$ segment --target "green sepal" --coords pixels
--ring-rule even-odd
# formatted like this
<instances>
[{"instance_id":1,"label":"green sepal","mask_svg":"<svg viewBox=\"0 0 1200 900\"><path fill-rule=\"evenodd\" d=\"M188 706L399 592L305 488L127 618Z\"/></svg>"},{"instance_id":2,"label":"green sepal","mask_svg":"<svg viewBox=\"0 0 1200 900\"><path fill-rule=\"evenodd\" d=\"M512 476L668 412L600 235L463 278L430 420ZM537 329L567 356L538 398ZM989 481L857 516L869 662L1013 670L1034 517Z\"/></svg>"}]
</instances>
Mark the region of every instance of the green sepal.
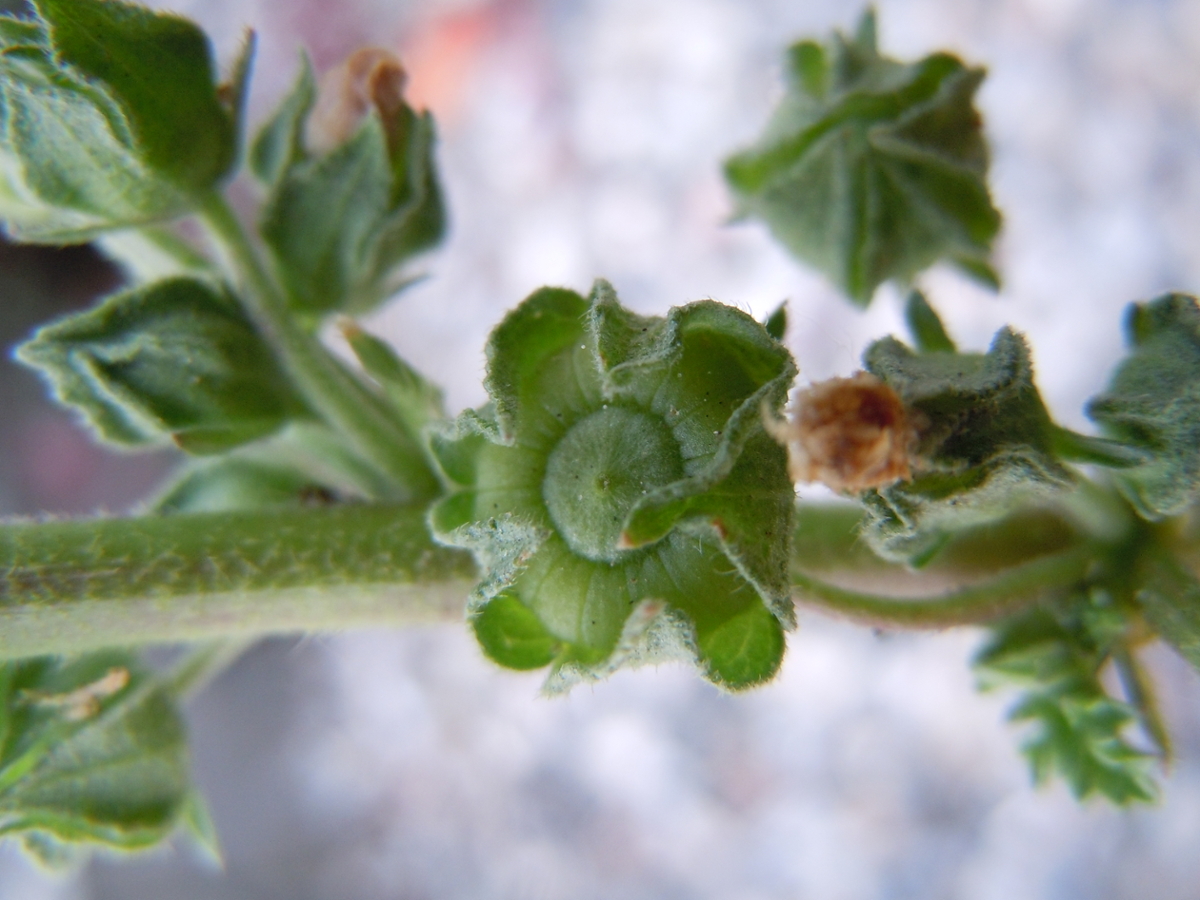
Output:
<instances>
[{"instance_id":1,"label":"green sepal","mask_svg":"<svg viewBox=\"0 0 1200 900\"><path fill-rule=\"evenodd\" d=\"M149 846L168 837L178 823L191 788L184 730L173 697L125 651L106 651L72 659L41 657L6 663L0 670L0 834L23 836L27 846L48 864L70 864L82 846L97 845L126 850Z\"/></svg>"},{"instance_id":2,"label":"green sepal","mask_svg":"<svg viewBox=\"0 0 1200 900\"><path fill-rule=\"evenodd\" d=\"M1200 307L1194 297L1181 294L1168 294L1149 302L1130 305L1125 324L1130 352L1115 372L1106 392L1090 401L1086 411L1108 436L1143 454L1143 462L1116 475L1117 484L1142 516L1152 521L1183 512L1200 492Z\"/></svg>"},{"instance_id":3,"label":"green sepal","mask_svg":"<svg viewBox=\"0 0 1200 900\"><path fill-rule=\"evenodd\" d=\"M535 612L514 596L502 593L484 606L472 620L474 632L485 654L491 659L504 667L516 670L530 670L546 667L558 657L562 649L562 642L547 631Z\"/></svg>"},{"instance_id":4,"label":"green sepal","mask_svg":"<svg viewBox=\"0 0 1200 900\"><path fill-rule=\"evenodd\" d=\"M1072 484L1073 476L1055 454L1056 429L1034 383L1028 347L1021 336L1006 327L997 333L987 354L936 352L916 353L890 336L874 343L864 353L864 366L900 395L918 432L911 454L913 478L862 494L868 514L863 533L874 549L887 559L918 565L928 560L951 534L968 525L978 524L1009 513L1016 498L1030 499L1056 492Z\"/></svg>"},{"instance_id":5,"label":"green sepal","mask_svg":"<svg viewBox=\"0 0 1200 900\"><path fill-rule=\"evenodd\" d=\"M769 335L773 338L779 341L783 340L787 331L788 317L787 303L783 302L768 317L764 323L764 327Z\"/></svg>"},{"instance_id":6,"label":"green sepal","mask_svg":"<svg viewBox=\"0 0 1200 900\"><path fill-rule=\"evenodd\" d=\"M922 293L915 290L908 295L905 308L905 319L917 349L923 353L942 352L955 353L957 347L946 331L941 319Z\"/></svg>"},{"instance_id":7,"label":"green sepal","mask_svg":"<svg viewBox=\"0 0 1200 900\"><path fill-rule=\"evenodd\" d=\"M94 309L47 324L16 350L16 359L42 372L59 403L77 410L103 441L132 446L160 443L168 438L187 451L201 454L218 452L267 435L304 410L264 342L233 300L202 280L177 278L110 296Z\"/></svg>"},{"instance_id":8,"label":"green sepal","mask_svg":"<svg viewBox=\"0 0 1200 900\"><path fill-rule=\"evenodd\" d=\"M246 130L245 123L249 97L250 83L257 51L258 41L257 33L252 29L246 28L240 49L229 72L229 77L218 86L218 100L226 110L232 120L235 140L235 160L241 156Z\"/></svg>"},{"instance_id":9,"label":"green sepal","mask_svg":"<svg viewBox=\"0 0 1200 900\"><path fill-rule=\"evenodd\" d=\"M580 680L599 678L622 666L679 657L695 660L710 680L732 691L763 682L777 671L783 651L783 628L793 625L786 565L794 497L782 448L763 432L762 408L780 409L795 368L785 349L748 315L709 301L674 309L665 317L641 317L621 307L608 283L598 281L589 299L562 288L535 292L496 328L488 345L489 408L462 416L453 428L434 433L431 446L450 494L431 509L430 524L438 540L473 551L485 577L470 603L473 614L488 622L492 602L521 603L559 646L547 690L560 690ZM503 663L503 651L486 650Z\"/></svg>"},{"instance_id":10,"label":"green sepal","mask_svg":"<svg viewBox=\"0 0 1200 900\"><path fill-rule=\"evenodd\" d=\"M866 12L853 39L836 32L826 48L806 40L788 50L788 90L757 145L726 160L725 176L735 195L740 215L761 218L779 241L802 261L819 269L855 303L866 307L879 284L892 278L906 283L918 272L944 258L991 285L997 280L988 260L1001 221L987 190L988 155L973 97L985 74L942 52L908 65L880 55L876 47L874 13Z\"/></svg>"},{"instance_id":11,"label":"green sepal","mask_svg":"<svg viewBox=\"0 0 1200 900\"><path fill-rule=\"evenodd\" d=\"M305 121L315 102L316 96L316 81L311 62L306 54L301 54L300 71L292 88L272 115L261 128L252 145L249 156L249 163L252 173L267 187L275 185L289 168L304 157L303 133Z\"/></svg>"},{"instance_id":12,"label":"green sepal","mask_svg":"<svg viewBox=\"0 0 1200 900\"><path fill-rule=\"evenodd\" d=\"M343 334L366 373L379 384L411 434L419 438L429 424L445 419L443 392L435 385L423 377L405 361L384 341L366 332L352 323L343 323L342 329Z\"/></svg>"},{"instance_id":13,"label":"green sepal","mask_svg":"<svg viewBox=\"0 0 1200 900\"><path fill-rule=\"evenodd\" d=\"M1130 704L1109 696L1099 676L1102 668L1123 639L1129 624L1126 613L1111 603L1103 591L1082 592L1050 606L1025 612L995 627L990 641L973 662L983 688L1014 687L1022 691L1008 718L1032 725L1032 732L1022 746L1036 783L1043 783L1053 776L1063 777L1078 800L1097 793L1117 805L1153 801L1159 795L1153 776L1155 756L1135 746L1124 732L1139 720L1138 710Z\"/></svg>"},{"instance_id":14,"label":"green sepal","mask_svg":"<svg viewBox=\"0 0 1200 900\"><path fill-rule=\"evenodd\" d=\"M324 155L309 155L303 144L303 128L316 99L311 70L306 62L296 86L256 141L251 160L257 175L271 187L259 228L272 253L294 310L316 316L336 311L361 312L369 310L407 283L401 268L415 256L439 243L445 231L445 213L433 155L436 138L432 117L404 105L387 129L376 110L367 115L353 135Z\"/></svg>"},{"instance_id":15,"label":"green sepal","mask_svg":"<svg viewBox=\"0 0 1200 900\"><path fill-rule=\"evenodd\" d=\"M219 836L207 802L199 791L193 790L188 793L181 816L182 831L202 858L213 867L219 869L224 869L224 856Z\"/></svg>"}]
</instances>

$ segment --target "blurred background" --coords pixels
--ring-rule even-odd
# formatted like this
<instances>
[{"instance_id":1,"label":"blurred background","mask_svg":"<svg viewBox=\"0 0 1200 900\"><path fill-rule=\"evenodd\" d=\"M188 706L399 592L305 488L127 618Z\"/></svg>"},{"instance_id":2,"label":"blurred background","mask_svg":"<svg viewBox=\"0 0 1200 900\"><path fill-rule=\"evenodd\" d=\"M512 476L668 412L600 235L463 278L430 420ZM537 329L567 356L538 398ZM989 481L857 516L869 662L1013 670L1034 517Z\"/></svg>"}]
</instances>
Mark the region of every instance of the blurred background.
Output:
<instances>
[{"instance_id":1,"label":"blurred background","mask_svg":"<svg viewBox=\"0 0 1200 900\"><path fill-rule=\"evenodd\" d=\"M183 845L127 860L98 859L72 876L47 876L0 842L0 898L7 900L422 900L426 898L818 900L1195 899L1200 881L1200 681L1168 651L1151 653L1178 751L1161 806L1125 812L1075 803L1060 784L1035 792L1004 718L1008 697L976 694L968 663L980 637L967 629L932 635L875 634L803 612L779 681L747 696L727 697L681 668L638 671L552 701L539 696L539 678L495 670L462 627L268 641L253 650L189 706L195 767L225 845L225 871L207 865ZM452 228L446 247L424 261L429 276L367 322L447 390L452 410L482 402L483 340L504 311L543 283L587 290L593 277L608 277L628 305L648 314L709 296L761 315L789 299L792 347L806 379L851 373L867 340L900 330L900 297L883 289L867 313L857 312L775 246L759 225L732 225L718 163L754 138L781 92L780 54L791 40L854 27L859 0L167 0L158 3L201 21L228 62L247 26L261 36L250 111L261 119L290 84L302 45L322 70L364 43L397 49L410 71L410 96L437 115ZM992 189L1007 221L997 254L1005 290L992 295L944 270L923 283L961 346L981 350L1006 322L1030 335L1043 393L1060 422L1087 429L1082 407L1120 355L1122 308L1170 289L1200 291L1200 4L1186 0L878 0L882 49L904 59L946 47L991 71L979 97L993 148ZM115 455L99 449L5 356L0 377L0 515L118 512L133 506L172 464L169 454ZM88 249L0 248L0 341L7 348L42 320L88 303L121 277Z\"/></svg>"}]
</instances>

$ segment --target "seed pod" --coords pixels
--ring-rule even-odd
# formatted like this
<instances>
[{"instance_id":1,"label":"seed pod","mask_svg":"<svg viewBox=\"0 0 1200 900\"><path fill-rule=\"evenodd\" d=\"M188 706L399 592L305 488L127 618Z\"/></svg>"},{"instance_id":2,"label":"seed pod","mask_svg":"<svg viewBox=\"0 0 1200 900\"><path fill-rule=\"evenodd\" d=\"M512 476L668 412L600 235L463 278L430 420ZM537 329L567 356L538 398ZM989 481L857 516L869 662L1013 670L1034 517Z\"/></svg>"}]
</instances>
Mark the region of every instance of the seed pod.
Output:
<instances>
[{"instance_id":1,"label":"seed pod","mask_svg":"<svg viewBox=\"0 0 1200 900\"><path fill-rule=\"evenodd\" d=\"M561 288L539 290L505 318L489 341L487 386L493 403L461 417L453 431L435 436L432 448L450 493L430 511L436 538L474 552L484 578L469 604L473 625L486 655L511 668L552 667L549 689L605 675L619 667L680 657L693 659L707 678L732 691L771 679L784 653L783 629L794 624L788 568L794 497L783 449L763 431L760 409L778 410L796 370L786 350L756 321L739 311L708 300L673 309L666 318L638 316L620 306L610 285L600 281L589 299Z\"/></svg>"}]
</instances>

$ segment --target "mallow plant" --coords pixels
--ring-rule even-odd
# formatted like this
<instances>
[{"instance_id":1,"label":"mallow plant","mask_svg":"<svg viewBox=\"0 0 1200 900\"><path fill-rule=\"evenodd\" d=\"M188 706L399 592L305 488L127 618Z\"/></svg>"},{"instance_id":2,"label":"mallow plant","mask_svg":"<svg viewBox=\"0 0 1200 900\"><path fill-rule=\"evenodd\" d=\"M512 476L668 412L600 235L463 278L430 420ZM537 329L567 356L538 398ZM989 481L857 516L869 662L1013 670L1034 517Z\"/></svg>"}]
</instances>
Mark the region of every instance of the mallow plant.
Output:
<instances>
[{"instance_id":1,"label":"mallow plant","mask_svg":"<svg viewBox=\"0 0 1200 900\"><path fill-rule=\"evenodd\" d=\"M1159 639L1200 667L1200 537L1192 513L1200 483L1200 305L1184 293L1134 303L1127 312L1128 353L1086 409L1098 433L1083 435L1057 425L1037 390L1026 336L1004 327L987 348L959 349L916 281L941 261L996 287L991 249L1002 220L987 191L988 151L974 97L985 73L944 52L906 63L881 55L870 11L853 32L786 49L786 92L759 140L722 163L738 215L762 220L782 245L865 308L885 281L906 288L908 333L871 343L857 372L797 390L783 308L764 322L711 299L638 316L601 277L585 292L549 286L516 303L486 345L488 404L450 417L439 389L353 318L396 294L447 230L432 118L404 101L405 70L387 51L363 49L320 76L306 64L270 118L249 130L243 113L254 54L253 34L219 71L207 38L191 21L115 0L34 0L30 16L0 18L0 217L11 240L58 245L92 241L125 268L125 287L86 310L44 325L14 351L98 440L130 450L175 444L179 466L138 516L0 523L0 831L49 864L67 864L97 845L126 850L155 845L181 829L214 848L214 827L191 783L180 701L259 635L464 618L486 656L507 669L544 669L548 693L651 662L682 660L723 691L746 692L776 676L801 604L885 629L976 625L984 634L974 667L982 688L1007 691L1035 779L1063 778L1078 798L1151 802L1171 746L1138 654ZM223 193L236 177L251 183L255 206L235 212ZM823 482L842 499L797 502L796 483ZM182 646L169 666L140 660L141 646ZM326 349L331 327L350 345L354 365ZM866 589L880 582L904 587L895 595Z\"/></svg>"}]
</instances>

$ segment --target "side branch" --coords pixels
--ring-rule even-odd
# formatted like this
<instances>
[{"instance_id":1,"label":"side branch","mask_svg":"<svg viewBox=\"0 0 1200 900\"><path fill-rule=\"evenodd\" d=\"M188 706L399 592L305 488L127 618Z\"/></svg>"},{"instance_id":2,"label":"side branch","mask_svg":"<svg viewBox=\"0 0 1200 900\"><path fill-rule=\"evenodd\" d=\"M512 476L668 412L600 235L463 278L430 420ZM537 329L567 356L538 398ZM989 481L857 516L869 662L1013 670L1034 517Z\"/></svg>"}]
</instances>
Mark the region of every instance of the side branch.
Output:
<instances>
[{"instance_id":1,"label":"side branch","mask_svg":"<svg viewBox=\"0 0 1200 900\"><path fill-rule=\"evenodd\" d=\"M108 646L432 622L459 619L475 576L469 555L432 544L420 505L346 505L322 508L187 514L124 519L0 524L0 658L83 651Z\"/></svg>"},{"instance_id":2,"label":"side branch","mask_svg":"<svg viewBox=\"0 0 1200 900\"><path fill-rule=\"evenodd\" d=\"M1014 567L986 581L933 597L913 598L892 597L841 588L797 571L792 572L792 582L796 589L795 599L798 604L822 609L836 615L877 627L932 629L981 623L1006 615L1035 602L1055 591L1060 591L1083 581L1094 559L1094 551L1083 546L1071 550L1038 558Z\"/></svg>"}]
</instances>

